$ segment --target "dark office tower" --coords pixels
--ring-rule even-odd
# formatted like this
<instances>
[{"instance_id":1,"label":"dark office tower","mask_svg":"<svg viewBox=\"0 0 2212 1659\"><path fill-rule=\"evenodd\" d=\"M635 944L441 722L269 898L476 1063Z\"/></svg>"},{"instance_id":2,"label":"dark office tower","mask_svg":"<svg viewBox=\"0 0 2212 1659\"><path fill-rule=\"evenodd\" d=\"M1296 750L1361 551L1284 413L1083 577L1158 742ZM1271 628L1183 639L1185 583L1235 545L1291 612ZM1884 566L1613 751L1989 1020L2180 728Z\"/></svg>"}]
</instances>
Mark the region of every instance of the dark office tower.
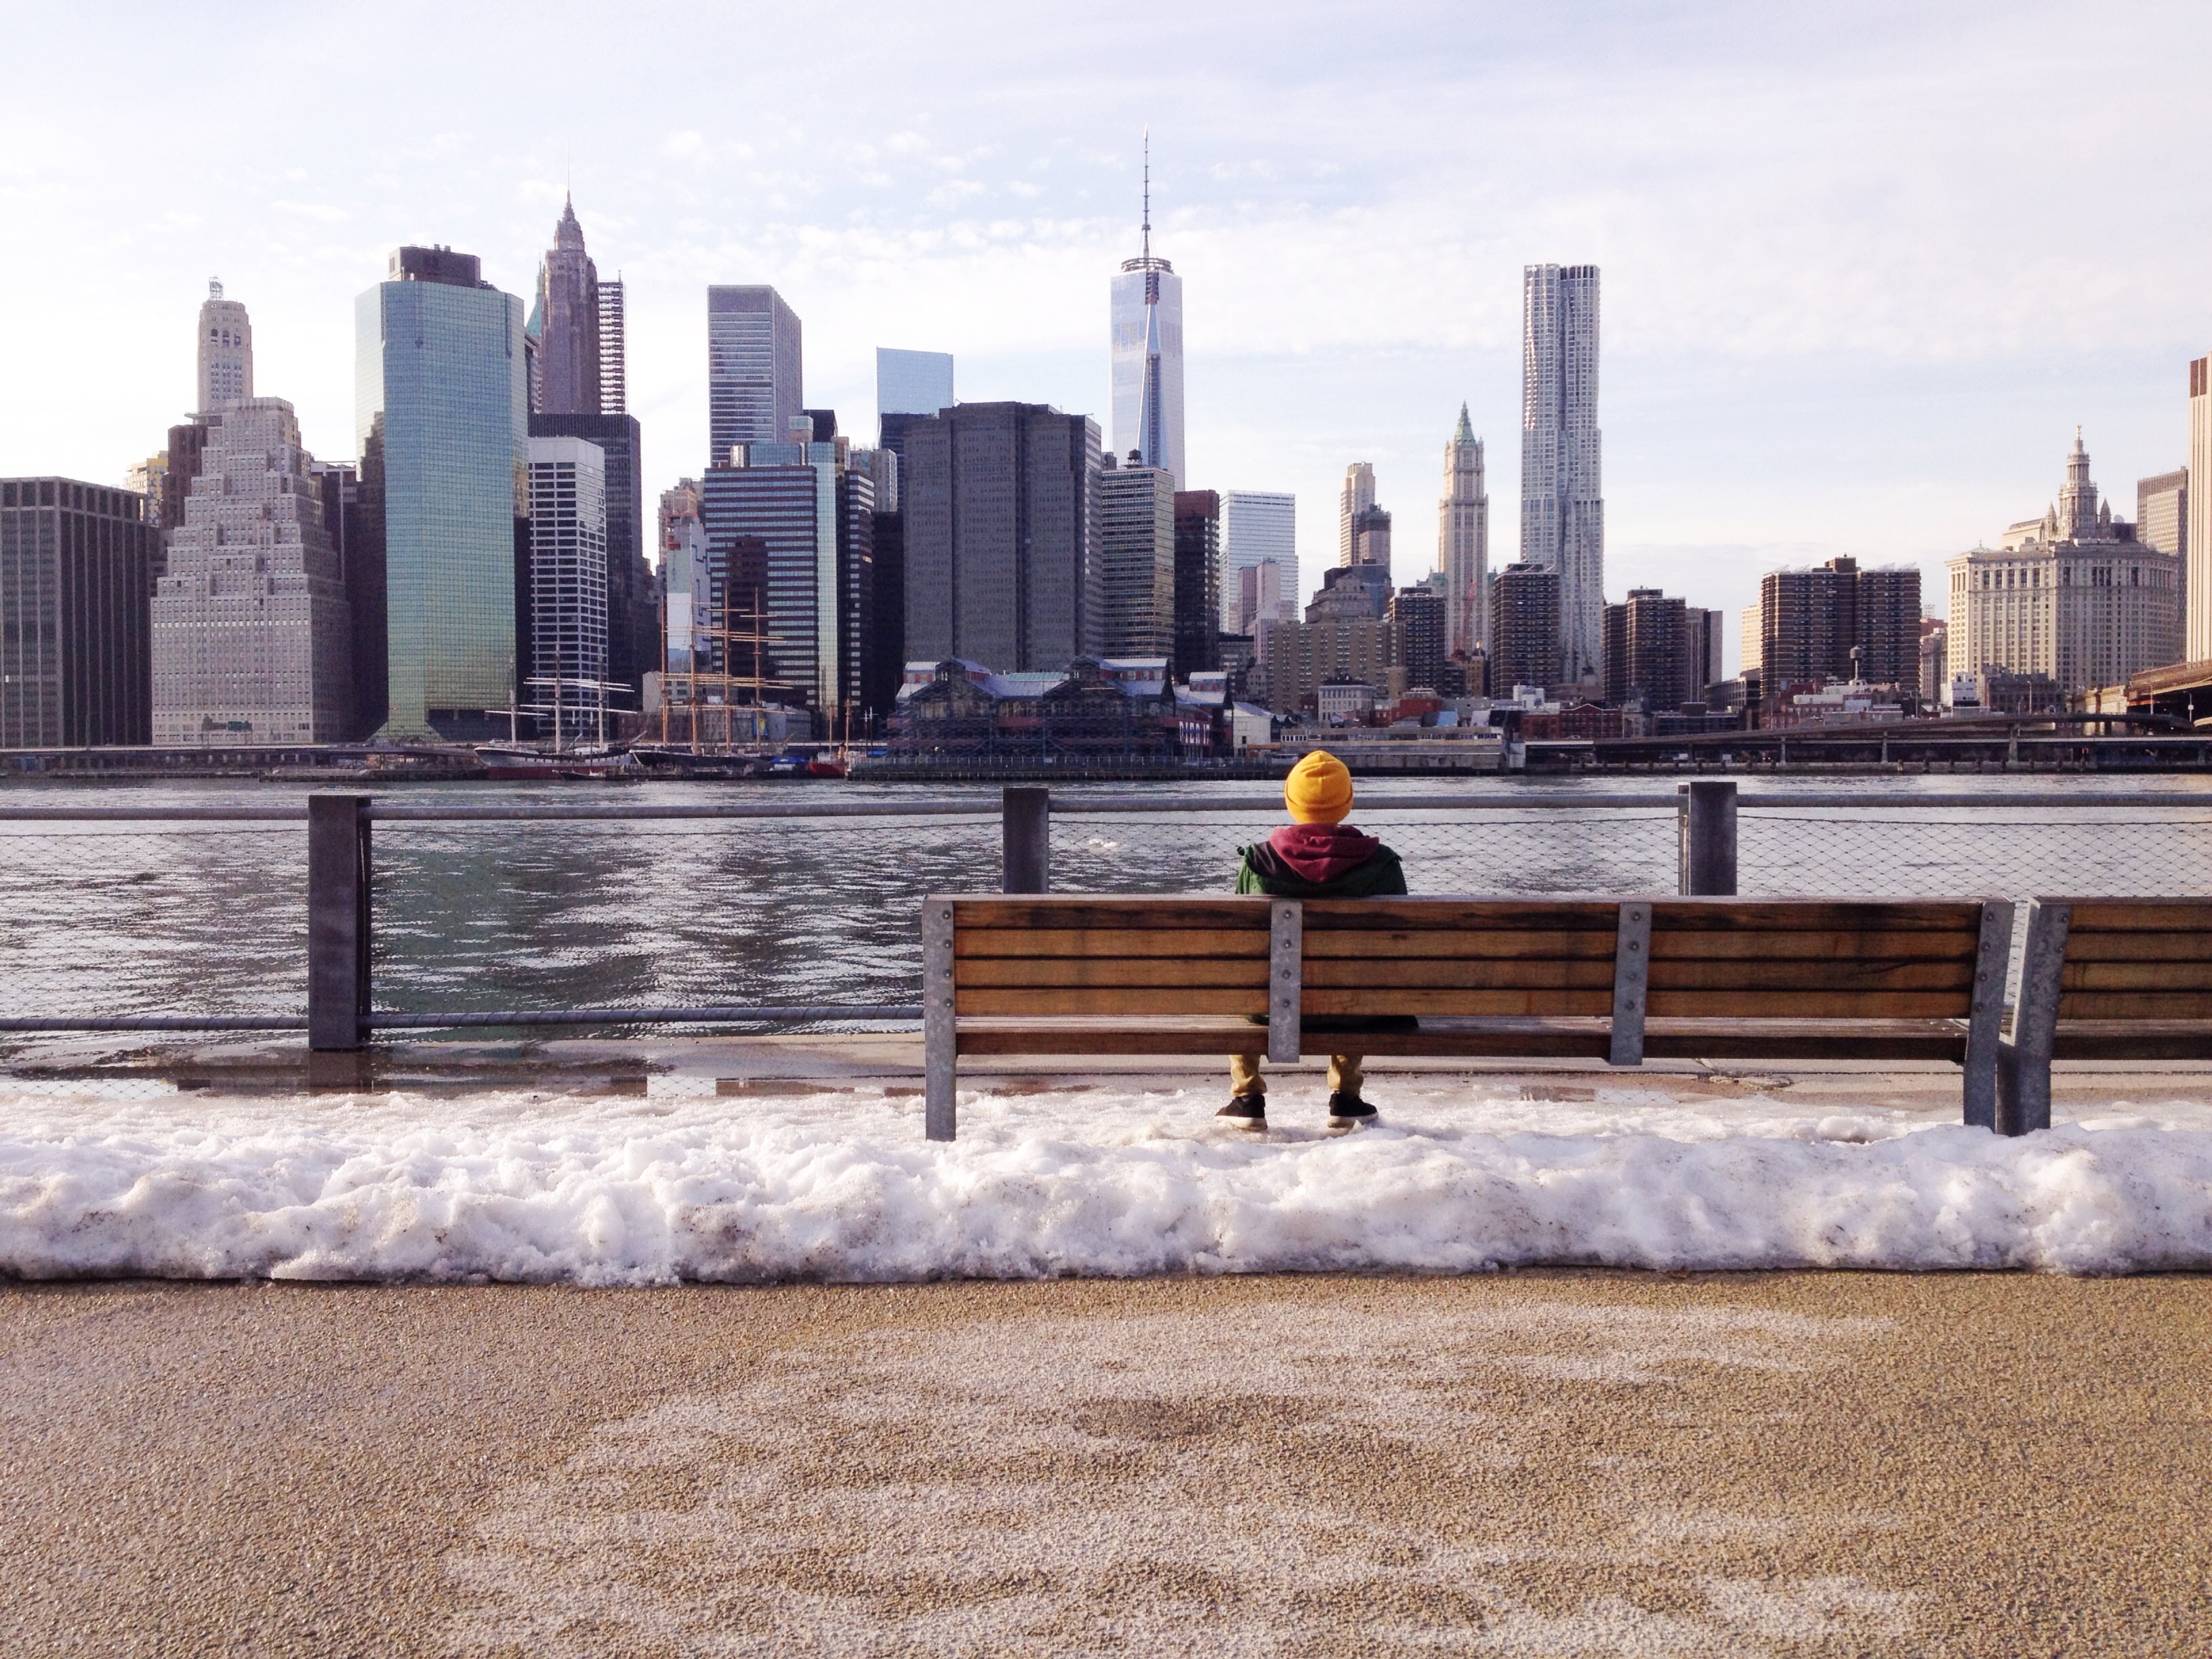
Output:
<instances>
[{"instance_id":1,"label":"dark office tower","mask_svg":"<svg viewBox=\"0 0 2212 1659\"><path fill-rule=\"evenodd\" d=\"M1703 692L1702 659L1694 673L1684 653L1687 638L1686 608L1682 599L1667 598L1659 588L1631 589L1626 603L1606 605L1603 620L1604 699L1616 708L1638 700L1651 712L1671 712Z\"/></svg>"},{"instance_id":2,"label":"dark office tower","mask_svg":"<svg viewBox=\"0 0 2212 1659\"><path fill-rule=\"evenodd\" d=\"M161 531L146 517L141 496L62 477L0 480L0 748L31 748L149 744L150 738L150 604Z\"/></svg>"},{"instance_id":3,"label":"dark office tower","mask_svg":"<svg viewBox=\"0 0 2212 1659\"><path fill-rule=\"evenodd\" d=\"M968 659L1000 672L1057 672L1079 655L1097 653L1097 572L1101 556L1097 500L1103 459L1097 426L1093 420L1034 404L963 404L908 427L902 495L905 533L907 657L915 659Z\"/></svg>"},{"instance_id":4,"label":"dark office tower","mask_svg":"<svg viewBox=\"0 0 2212 1659\"><path fill-rule=\"evenodd\" d=\"M863 706L879 723L890 714L902 680L906 653L903 517L900 512L875 511L872 526L872 575L874 602L868 657L868 675L863 688Z\"/></svg>"},{"instance_id":5,"label":"dark office tower","mask_svg":"<svg viewBox=\"0 0 2212 1659\"><path fill-rule=\"evenodd\" d=\"M867 469L851 464L847 446L833 443L748 443L740 463L711 467L702 479L701 515L708 538L713 580L732 633L770 635L757 661L764 700L817 711L819 736L841 738L857 720L874 611L872 477ZM742 642L732 646L731 672L749 677L757 659Z\"/></svg>"},{"instance_id":6,"label":"dark office tower","mask_svg":"<svg viewBox=\"0 0 2212 1659\"><path fill-rule=\"evenodd\" d=\"M1352 551L1349 564L1370 566L1379 568L1387 582L1391 563L1391 515L1388 511L1371 502L1355 512L1351 520Z\"/></svg>"},{"instance_id":7,"label":"dark office tower","mask_svg":"<svg viewBox=\"0 0 2212 1659\"><path fill-rule=\"evenodd\" d=\"M1437 588L1425 583L1399 589L1390 600L1389 619L1399 624L1401 640L1400 660L1407 673L1407 688L1424 688L1432 691L1442 690L1445 674L1448 607L1443 593Z\"/></svg>"},{"instance_id":8,"label":"dark office tower","mask_svg":"<svg viewBox=\"0 0 2212 1659\"><path fill-rule=\"evenodd\" d=\"M158 526L165 532L183 525L192 480L198 477L214 423L214 416L197 416L167 429L168 468L164 476L158 507Z\"/></svg>"},{"instance_id":9,"label":"dark office tower","mask_svg":"<svg viewBox=\"0 0 2212 1659\"><path fill-rule=\"evenodd\" d=\"M1173 678L1187 684L1193 672L1214 672L1221 667L1219 647L1222 565L1220 495L1213 490L1186 490L1175 493L1175 568Z\"/></svg>"},{"instance_id":10,"label":"dark office tower","mask_svg":"<svg viewBox=\"0 0 2212 1659\"><path fill-rule=\"evenodd\" d=\"M643 674L659 665L659 609L644 546L643 490L639 422L625 414L533 414L528 422L530 437L577 437L597 446L605 454L608 607L607 680L629 687L631 696L616 699L611 707L626 709L641 708Z\"/></svg>"},{"instance_id":11,"label":"dark office tower","mask_svg":"<svg viewBox=\"0 0 2212 1659\"><path fill-rule=\"evenodd\" d=\"M1559 682L1560 661L1559 621L1560 580L1558 570L1521 562L1506 567L1491 577L1491 630L1490 678L1492 696L1510 696L1516 685L1547 687Z\"/></svg>"},{"instance_id":12,"label":"dark office tower","mask_svg":"<svg viewBox=\"0 0 2212 1659\"><path fill-rule=\"evenodd\" d=\"M787 441L792 420L803 413L801 322L773 288L763 286L711 286L708 290L711 462L727 465L732 446L742 443Z\"/></svg>"},{"instance_id":13,"label":"dark office tower","mask_svg":"<svg viewBox=\"0 0 2212 1659\"><path fill-rule=\"evenodd\" d=\"M314 461L312 468L321 491L322 522L337 556L349 610L352 708L346 737L357 740L374 732L385 719L384 690L388 667L381 538L353 463Z\"/></svg>"},{"instance_id":14,"label":"dark office tower","mask_svg":"<svg viewBox=\"0 0 2212 1659\"><path fill-rule=\"evenodd\" d=\"M620 277L598 283L599 371L599 410L601 414L617 416L626 414L626 289Z\"/></svg>"},{"instance_id":15,"label":"dark office tower","mask_svg":"<svg viewBox=\"0 0 2212 1659\"><path fill-rule=\"evenodd\" d=\"M599 295L595 267L586 251L583 232L568 200L556 226L555 245L544 257L538 276L535 323L538 338L540 393L532 412L558 415L597 414L600 407Z\"/></svg>"}]
</instances>

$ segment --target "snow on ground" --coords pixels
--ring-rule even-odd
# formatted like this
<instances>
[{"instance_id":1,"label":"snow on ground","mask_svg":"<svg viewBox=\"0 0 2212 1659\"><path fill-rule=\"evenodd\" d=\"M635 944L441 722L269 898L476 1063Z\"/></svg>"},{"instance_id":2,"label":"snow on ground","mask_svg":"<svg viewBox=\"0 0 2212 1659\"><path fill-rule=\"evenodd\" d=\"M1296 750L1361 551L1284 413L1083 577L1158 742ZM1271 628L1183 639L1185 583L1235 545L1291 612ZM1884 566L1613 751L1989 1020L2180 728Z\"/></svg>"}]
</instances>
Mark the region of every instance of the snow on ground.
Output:
<instances>
[{"instance_id":1,"label":"snow on ground","mask_svg":"<svg viewBox=\"0 0 2212 1659\"><path fill-rule=\"evenodd\" d=\"M1341 1139L1322 1135L1317 1090L1283 1086L1265 1139L1215 1125L1220 1090L1101 1086L963 1095L958 1143L935 1146L921 1139L918 1097L869 1087L788 1097L714 1094L712 1080L659 1079L644 1097L506 1092L118 1100L64 1087L0 1096L0 1271L15 1275L565 1280L586 1284L1364 1269L1461 1272L1540 1263L1681 1269L2020 1267L2085 1274L2212 1266L2212 1107L2199 1098L2115 1108L2014 1141L1875 1103L1847 1113L1791 1107L1784 1093L1686 1103L1654 1090L1599 1088L1589 1100L1543 1100L1481 1079L1396 1076L1375 1082L1385 1123Z\"/></svg>"}]
</instances>

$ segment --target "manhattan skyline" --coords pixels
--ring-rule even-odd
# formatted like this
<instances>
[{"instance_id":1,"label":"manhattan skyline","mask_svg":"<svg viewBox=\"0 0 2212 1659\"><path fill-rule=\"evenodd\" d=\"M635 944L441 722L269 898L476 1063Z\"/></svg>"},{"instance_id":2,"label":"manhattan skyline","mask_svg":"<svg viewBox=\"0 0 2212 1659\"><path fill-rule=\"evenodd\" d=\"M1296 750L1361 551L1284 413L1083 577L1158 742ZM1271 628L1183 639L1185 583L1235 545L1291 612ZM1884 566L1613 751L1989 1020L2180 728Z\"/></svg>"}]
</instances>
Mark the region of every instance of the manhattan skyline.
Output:
<instances>
[{"instance_id":1,"label":"manhattan skyline","mask_svg":"<svg viewBox=\"0 0 2212 1659\"><path fill-rule=\"evenodd\" d=\"M402 242L445 242L481 253L488 281L527 295L550 225L572 188L602 273L628 283L631 394L657 490L705 449L704 288L773 284L807 324L807 402L865 425L878 344L924 343L958 356L963 398L1041 402L1109 420L1102 288L1136 241L1142 127L1154 129L1155 240L1188 279L1188 485L1297 491L1305 568L1333 563L1331 502L1348 461L1372 459L1381 495L1408 526L1429 518L1437 453L1464 398L1499 480L1516 476L1520 270L1528 263L1596 264L1606 271L1607 588L1651 584L1735 611L1765 569L1842 553L1933 570L2047 489L2048 432L2089 426L2114 495L2184 458L2185 363L2212 344L2200 272L2212 234L2185 211L2203 167L2186 133L2187 75L2212 27L2179 6L2078 19L2058 7L1964 8L1932 21L1905 9L1580 9L1570 30L1498 9L1400 8L1349 33L1321 10L1213 9L1162 25L1158 76L1101 68L1088 29L1006 27L1016 13L983 9L935 38L885 19L828 53L735 70L745 94L687 108L649 94L672 64L720 52L746 25L702 9L611 35L555 5L537 30L395 4L374 30L313 15L208 38L154 7L127 26L130 52L73 15L25 13L10 25L27 70L1 118L0 200L23 249L0 283L40 326L0 348L15 398L0 427L15 471L116 478L177 419L190 319L213 276L253 313L260 378L296 402L307 447L334 459L351 453L351 301ZM170 198L144 191L144 164L188 118L214 152L272 156ZM2051 199L2083 200L2112 238L2042 236ZM343 84L296 82L271 66L303 50L355 64ZM2124 124L2069 92L2084 82L2134 88ZM1429 538L1401 535L1401 580L1430 568ZM1511 518L1493 509L1493 568L1516 556ZM1538 161L1521 136L1538 125L1565 136ZM198 95L232 83L256 88L243 103ZM2044 112L2031 131L2006 116L2025 100ZM411 74L434 21L441 49Z\"/></svg>"}]
</instances>

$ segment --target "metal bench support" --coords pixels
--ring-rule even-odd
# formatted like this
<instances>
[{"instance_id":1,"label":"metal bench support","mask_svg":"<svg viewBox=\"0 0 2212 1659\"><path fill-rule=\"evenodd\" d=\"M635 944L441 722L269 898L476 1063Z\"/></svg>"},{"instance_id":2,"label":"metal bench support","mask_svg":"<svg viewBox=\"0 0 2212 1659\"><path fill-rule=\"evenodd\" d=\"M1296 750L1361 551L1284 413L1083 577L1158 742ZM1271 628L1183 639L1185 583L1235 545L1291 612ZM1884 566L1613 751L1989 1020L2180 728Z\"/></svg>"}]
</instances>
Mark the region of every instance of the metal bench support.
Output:
<instances>
[{"instance_id":1,"label":"metal bench support","mask_svg":"<svg viewBox=\"0 0 2212 1659\"><path fill-rule=\"evenodd\" d=\"M360 1048L370 1006L371 823L368 811L371 798L363 794L315 793L308 799L308 1034L311 1050L346 1050Z\"/></svg>"},{"instance_id":2,"label":"metal bench support","mask_svg":"<svg viewBox=\"0 0 2212 1659\"><path fill-rule=\"evenodd\" d=\"M933 896L925 900L922 914L924 971L923 1029L925 1049L925 1133L930 1140L952 1141L957 1136L957 1033L955 1016L953 902L949 896Z\"/></svg>"},{"instance_id":3,"label":"metal bench support","mask_svg":"<svg viewBox=\"0 0 2212 1659\"><path fill-rule=\"evenodd\" d=\"M2033 901L2028 910L2025 954L2011 1038L2001 1049L1995 1127L2001 1134L2019 1135L2051 1127L2051 1069L2071 906Z\"/></svg>"},{"instance_id":4,"label":"metal bench support","mask_svg":"<svg viewBox=\"0 0 2212 1659\"><path fill-rule=\"evenodd\" d=\"M1964 1121L1968 1127L1996 1127L1998 1077L2006 984L2015 909L2009 900L1988 900L1984 904L1970 1009L1968 1040L1963 1063Z\"/></svg>"},{"instance_id":5,"label":"metal bench support","mask_svg":"<svg viewBox=\"0 0 2212 1659\"><path fill-rule=\"evenodd\" d=\"M1648 900L1621 903L1619 913L1614 982L1612 1007L1610 1064L1618 1066L1640 1066L1644 1058L1645 1015L1648 1004L1649 963L1653 908Z\"/></svg>"},{"instance_id":6,"label":"metal bench support","mask_svg":"<svg viewBox=\"0 0 2212 1659\"><path fill-rule=\"evenodd\" d=\"M1270 902L1271 929L1267 1058L1277 1064L1295 1063L1301 1058L1303 921L1300 902L1277 898Z\"/></svg>"}]
</instances>

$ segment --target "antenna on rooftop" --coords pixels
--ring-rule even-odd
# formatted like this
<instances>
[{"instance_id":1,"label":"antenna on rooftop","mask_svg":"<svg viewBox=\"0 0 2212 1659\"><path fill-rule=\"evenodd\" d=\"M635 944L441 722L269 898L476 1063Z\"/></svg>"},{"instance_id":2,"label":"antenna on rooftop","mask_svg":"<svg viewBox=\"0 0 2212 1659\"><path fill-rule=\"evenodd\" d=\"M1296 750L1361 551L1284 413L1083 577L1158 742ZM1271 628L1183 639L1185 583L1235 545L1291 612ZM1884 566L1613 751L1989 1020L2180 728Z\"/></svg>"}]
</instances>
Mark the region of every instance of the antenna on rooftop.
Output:
<instances>
[{"instance_id":1,"label":"antenna on rooftop","mask_svg":"<svg viewBox=\"0 0 2212 1659\"><path fill-rule=\"evenodd\" d=\"M1143 131L1143 204L1142 255L1149 260L1149 126L1147 123Z\"/></svg>"}]
</instances>

